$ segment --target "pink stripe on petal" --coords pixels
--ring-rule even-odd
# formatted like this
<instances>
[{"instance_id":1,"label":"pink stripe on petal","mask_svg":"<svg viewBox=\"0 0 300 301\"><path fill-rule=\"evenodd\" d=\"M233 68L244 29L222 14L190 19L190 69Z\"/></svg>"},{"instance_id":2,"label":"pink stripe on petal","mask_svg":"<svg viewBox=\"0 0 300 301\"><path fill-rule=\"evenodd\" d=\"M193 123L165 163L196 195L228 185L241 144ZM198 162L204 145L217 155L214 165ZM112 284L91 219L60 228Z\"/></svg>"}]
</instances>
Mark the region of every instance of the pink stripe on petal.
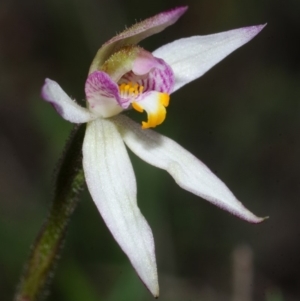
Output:
<instances>
[{"instance_id":1,"label":"pink stripe on petal","mask_svg":"<svg viewBox=\"0 0 300 301\"><path fill-rule=\"evenodd\" d=\"M103 117L109 117L119 113L123 109L120 105L119 88L117 84L111 79L107 73L100 71L95 71L88 76L85 86L85 91L87 100L90 106L90 110L98 114Z\"/></svg>"},{"instance_id":2,"label":"pink stripe on petal","mask_svg":"<svg viewBox=\"0 0 300 301\"><path fill-rule=\"evenodd\" d=\"M87 98L88 102L91 99L96 98L99 96L101 96L113 98L118 98L118 87L116 83L111 79L107 73L100 71L96 71L94 72L88 76L85 86L85 91Z\"/></svg>"}]
</instances>

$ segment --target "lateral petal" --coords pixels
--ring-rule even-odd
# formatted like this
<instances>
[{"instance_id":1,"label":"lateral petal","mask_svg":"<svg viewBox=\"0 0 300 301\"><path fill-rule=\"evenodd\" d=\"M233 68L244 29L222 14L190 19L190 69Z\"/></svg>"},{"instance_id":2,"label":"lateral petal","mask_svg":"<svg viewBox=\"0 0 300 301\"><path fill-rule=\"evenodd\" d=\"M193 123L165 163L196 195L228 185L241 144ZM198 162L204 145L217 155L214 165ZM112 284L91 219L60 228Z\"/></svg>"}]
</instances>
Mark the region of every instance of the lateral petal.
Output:
<instances>
[{"instance_id":1,"label":"lateral petal","mask_svg":"<svg viewBox=\"0 0 300 301\"><path fill-rule=\"evenodd\" d=\"M136 195L137 193L135 176L124 144L115 124L109 120L100 118L96 120L88 123L85 137L83 145L83 166L87 184L90 193L101 215L112 234L122 249L128 257L139 276L153 295L157 297L159 293L154 242L152 232L148 224L137 205Z\"/></svg>"},{"instance_id":2,"label":"lateral petal","mask_svg":"<svg viewBox=\"0 0 300 301\"><path fill-rule=\"evenodd\" d=\"M120 113L123 109L120 103L119 94L119 88L117 84L111 79L109 75L104 72L100 71L95 71L89 75L86 81L85 86L85 91L90 110L95 114L102 117L106 118Z\"/></svg>"},{"instance_id":3,"label":"lateral petal","mask_svg":"<svg viewBox=\"0 0 300 301\"><path fill-rule=\"evenodd\" d=\"M52 104L55 109L64 119L69 121L73 123L84 123L92 120L97 118L92 114L85 108L80 106L65 93L58 83L54 81L47 78L43 87L42 86L42 91L41 96L42 94L43 99Z\"/></svg>"},{"instance_id":4,"label":"lateral petal","mask_svg":"<svg viewBox=\"0 0 300 301\"><path fill-rule=\"evenodd\" d=\"M260 25L256 26L253 26L241 28L219 33L203 36L196 36L180 39L165 45L152 52L154 56L162 59L171 66L175 75L175 84L173 92L179 89L179 88L201 76L211 68L235 50L249 41L259 33L263 29L265 25Z\"/></svg>"},{"instance_id":5,"label":"lateral petal","mask_svg":"<svg viewBox=\"0 0 300 301\"><path fill-rule=\"evenodd\" d=\"M213 204L251 223L258 223L264 220L264 218L257 217L242 205L223 182L215 175L199 160L194 156L172 140L151 130L142 130L139 125L125 116L120 115L115 117L115 121L118 125L123 138L127 146L138 156L143 160L152 165L165 170L171 175L180 187L190 192L207 200Z\"/></svg>"}]
</instances>

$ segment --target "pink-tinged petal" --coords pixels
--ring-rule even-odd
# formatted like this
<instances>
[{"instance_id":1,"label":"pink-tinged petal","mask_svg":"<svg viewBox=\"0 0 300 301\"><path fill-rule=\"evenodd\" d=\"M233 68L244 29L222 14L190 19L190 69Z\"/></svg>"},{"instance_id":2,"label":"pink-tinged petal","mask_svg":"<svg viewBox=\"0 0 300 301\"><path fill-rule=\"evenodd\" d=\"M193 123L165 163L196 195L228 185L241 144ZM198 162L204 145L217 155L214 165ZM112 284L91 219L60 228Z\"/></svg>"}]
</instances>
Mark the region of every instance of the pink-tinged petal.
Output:
<instances>
[{"instance_id":1,"label":"pink-tinged petal","mask_svg":"<svg viewBox=\"0 0 300 301\"><path fill-rule=\"evenodd\" d=\"M119 88L117 84L104 72L100 71L96 71L88 76L85 86L85 91L88 103L89 103L89 108L93 113L105 118L113 116L121 112L123 109L119 104L120 101L119 96Z\"/></svg>"},{"instance_id":2,"label":"pink-tinged petal","mask_svg":"<svg viewBox=\"0 0 300 301\"><path fill-rule=\"evenodd\" d=\"M136 58L133 63L132 70L136 75L144 75L148 73L151 69L160 67L160 63L159 60L154 57L153 56L151 53L140 48L141 50Z\"/></svg>"},{"instance_id":3,"label":"pink-tinged petal","mask_svg":"<svg viewBox=\"0 0 300 301\"><path fill-rule=\"evenodd\" d=\"M110 55L117 51L122 47L128 45L134 45L138 43L142 40L152 35L160 32L169 26L175 23L186 11L188 7L186 6L182 6L163 12L138 23L120 33L104 44L98 51L90 67L89 74L96 70L108 59Z\"/></svg>"},{"instance_id":4,"label":"pink-tinged petal","mask_svg":"<svg viewBox=\"0 0 300 301\"><path fill-rule=\"evenodd\" d=\"M179 88L201 76L211 68L235 50L251 40L254 37L263 29L265 25L258 25L236 29L220 33L204 36L195 36L188 38L184 38L165 45L159 48L153 52L153 55L162 59L171 66L175 75L175 82L174 91L178 90Z\"/></svg>"},{"instance_id":5,"label":"pink-tinged petal","mask_svg":"<svg viewBox=\"0 0 300 301\"><path fill-rule=\"evenodd\" d=\"M120 115L114 118L114 119L126 144L135 154L148 163L162 169L166 170L174 179L180 187L190 192L207 200L213 204L249 222L254 223L262 222L264 218L257 217L242 205L223 182L215 175L199 160L175 142L174 141L151 130L142 130L139 125L125 116Z\"/></svg>"},{"instance_id":6,"label":"pink-tinged petal","mask_svg":"<svg viewBox=\"0 0 300 301\"><path fill-rule=\"evenodd\" d=\"M69 121L73 123L84 123L92 120L97 117L90 113L87 109L80 106L65 93L62 89L57 82L46 78L43 88L42 86L42 91L41 96L42 94L43 99L52 104L55 109L64 119Z\"/></svg>"},{"instance_id":7,"label":"pink-tinged petal","mask_svg":"<svg viewBox=\"0 0 300 301\"><path fill-rule=\"evenodd\" d=\"M120 246L131 262L137 273L146 286L156 298L159 293L153 234L148 224L137 205L137 193L135 176L132 167L126 148L115 124L108 119L99 119L88 123L83 145L83 166L87 185L90 193L105 223Z\"/></svg>"}]
</instances>

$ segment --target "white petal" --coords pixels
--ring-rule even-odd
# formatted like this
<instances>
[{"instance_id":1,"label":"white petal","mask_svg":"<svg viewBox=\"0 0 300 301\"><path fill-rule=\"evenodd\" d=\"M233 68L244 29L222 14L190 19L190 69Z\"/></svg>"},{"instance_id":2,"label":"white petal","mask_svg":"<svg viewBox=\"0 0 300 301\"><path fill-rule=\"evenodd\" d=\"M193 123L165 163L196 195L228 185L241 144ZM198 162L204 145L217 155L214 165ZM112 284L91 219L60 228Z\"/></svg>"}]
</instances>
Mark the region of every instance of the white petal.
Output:
<instances>
[{"instance_id":1,"label":"white petal","mask_svg":"<svg viewBox=\"0 0 300 301\"><path fill-rule=\"evenodd\" d=\"M179 88L201 76L211 68L235 50L249 41L262 30L265 25L259 25L257 26L245 27L215 34L203 36L196 36L180 39L165 45L159 48L153 52L153 55L166 61L171 67L175 75L175 84L173 92L179 89Z\"/></svg>"},{"instance_id":2,"label":"white petal","mask_svg":"<svg viewBox=\"0 0 300 301\"><path fill-rule=\"evenodd\" d=\"M121 133L126 144L135 154L148 163L162 169L166 170L175 180L179 186L205 199L223 209L249 222L256 223L263 221L263 218L257 217L243 206L236 198L223 182L218 178L199 160L174 141L151 130L142 130L139 125L125 116L118 115L115 119L119 126Z\"/></svg>"},{"instance_id":3,"label":"white petal","mask_svg":"<svg viewBox=\"0 0 300 301\"><path fill-rule=\"evenodd\" d=\"M154 296L158 296L159 292L155 254L154 240L151 229L137 206L136 193L137 195L135 177L128 154L120 134L115 124L109 120L100 118L96 120L88 123L85 137L83 145L83 164L86 181L90 193L99 211L112 234L130 260L133 266L141 279Z\"/></svg>"},{"instance_id":4,"label":"white petal","mask_svg":"<svg viewBox=\"0 0 300 301\"><path fill-rule=\"evenodd\" d=\"M80 106L67 95L63 90L58 83L50 79L46 79L43 87L42 88L42 96L46 101L51 103L59 114L65 119L73 123L84 123L93 120L95 117L87 109Z\"/></svg>"}]
</instances>

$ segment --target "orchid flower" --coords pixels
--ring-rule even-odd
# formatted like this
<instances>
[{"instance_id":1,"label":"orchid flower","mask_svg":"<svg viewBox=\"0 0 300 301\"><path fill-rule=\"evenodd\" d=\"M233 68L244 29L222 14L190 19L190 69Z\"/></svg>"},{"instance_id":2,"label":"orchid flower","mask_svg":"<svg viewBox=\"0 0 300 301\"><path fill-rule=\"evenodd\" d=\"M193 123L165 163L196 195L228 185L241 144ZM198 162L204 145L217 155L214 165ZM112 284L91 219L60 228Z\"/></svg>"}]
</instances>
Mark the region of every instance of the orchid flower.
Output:
<instances>
[{"instance_id":1,"label":"orchid flower","mask_svg":"<svg viewBox=\"0 0 300 301\"><path fill-rule=\"evenodd\" d=\"M223 182L210 171L204 164L174 141L150 129L162 123L165 119L170 95L183 86L199 77L232 52L249 41L263 29L263 25L242 28L205 36L196 36L180 39L165 45L151 53L136 45L143 39L159 32L176 22L186 11L188 7L180 7L161 13L132 26L105 43L99 50L91 65L85 85L87 108L81 106L71 99L55 81L47 79L42 89L42 97L52 105L63 118L73 123L88 123L83 144L83 167L88 189L103 219L117 242L128 257L140 278L155 297L159 296L159 291L153 234L137 204L137 190L134 172L125 145L144 161L168 172L180 187L251 223L258 223L263 220L250 212L241 204ZM140 125L121 113L132 108L139 112L147 111L147 120Z\"/></svg>"}]
</instances>

